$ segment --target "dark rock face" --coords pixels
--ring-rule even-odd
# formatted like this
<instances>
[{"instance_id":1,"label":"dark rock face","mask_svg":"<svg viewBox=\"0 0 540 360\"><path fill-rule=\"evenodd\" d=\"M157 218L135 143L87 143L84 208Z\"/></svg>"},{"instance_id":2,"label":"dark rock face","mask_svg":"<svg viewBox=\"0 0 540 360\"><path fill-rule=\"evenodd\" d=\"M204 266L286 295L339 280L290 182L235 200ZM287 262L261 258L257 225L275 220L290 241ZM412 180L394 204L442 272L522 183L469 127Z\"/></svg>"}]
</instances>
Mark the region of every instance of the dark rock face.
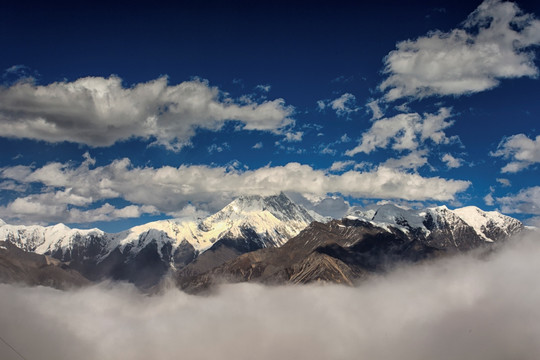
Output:
<instances>
[{"instance_id":1,"label":"dark rock face","mask_svg":"<svg viewBox=\"0 0 540 360\"><path fill-rule=\"evenodd\" d=\"M48 286L60 289L64 289L83 286L91 283L89 280L67 264L50 257L29 252L20 249L9 242L0 241L0 282L5 283L9 283L22 284L30 286L38 286L36 285Z\"/></svg>"},{"instance_id":2,"label":"dark rock face","mask_svg":"<svg viewBox=\"0 0 540 360\"><path fill-rule=\"evenodd\" d=\"M441 219L433 220L428 217L423 226L429 229L428 233L409 227L406 232L398 227L390 226L380 227L370 222L360 219L352 219L334 220L326 224L314 222L298 235L279 248L269 248L243 254L213 269L203 272L187 274L182 272L176 274L177 286L189 292L204 291L214 284L222 282L242 282L249 281L271 284L326 282L352 284L362 280L371 274L385 272L400 264L407 263L414 263L484 247L489 248L495 243L488 242L460 219Z\"/></svg>"},{"instance_id":3,"label":"dark rock face","mask_svg":"<svg viewBox=\"0 0 540 360\"><path fill-rule=\"evenodd\" d=\"M295 204L284 194L269 197L249 196L239 198L212 216L186 227L174 222L157 222L118 234L107 234L97 229L87 230L71 229L61 223L50 227L31 226L27 227L6 225L0 228L0 240L5 240L28 252L39 252L58 260L92 281L111 279L128 281L143 289L154 288L171 273L180 287L189 291L199 291L218 281L254 281L273 284L290 283L333 282L351 284L373 273L384 272L402 262L418 262L446 255L490 246L522 230L523 226L519 221L494 212L486 212L474 207L451 210L443 206L420 210L406 209L390 204L381 205L377 210L356 210L348 217L323 224L312 219L327 220L323 217L311 214L301 206Z\"/></svg>"}]
</instances>

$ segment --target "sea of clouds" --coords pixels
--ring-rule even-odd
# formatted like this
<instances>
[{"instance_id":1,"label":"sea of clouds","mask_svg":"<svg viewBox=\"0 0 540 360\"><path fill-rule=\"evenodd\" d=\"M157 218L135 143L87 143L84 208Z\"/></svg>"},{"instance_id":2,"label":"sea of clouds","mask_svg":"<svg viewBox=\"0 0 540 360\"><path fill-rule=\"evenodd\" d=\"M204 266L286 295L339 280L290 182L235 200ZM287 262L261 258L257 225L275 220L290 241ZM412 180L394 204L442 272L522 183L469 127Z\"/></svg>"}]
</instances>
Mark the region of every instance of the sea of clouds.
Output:
<instances>
[{"instance_id":1,"label":"sea of clouds","mask_svg":"<svg viewBox=\"0 0 540 360\"><path fill-rule=\"evenodd\" d=\"M540 237L536 234L515 240L487 257L465 255L416 266L398 268L389 274L369 280L356 287L324 285L270 287L254 284L223 285L212 295L201 296L189 295L172 288L159 295L145 296L129 284L107 283L77 290L61 291L44 287L20 287L6 284L0 285L0 336L29 360L64 359L236 359L399 359L403 360L434 359L442 360L469 359L540 359ZM5 360L20 359L6 344L0 342L0 358Z\"/></svg>"}]
</instances>

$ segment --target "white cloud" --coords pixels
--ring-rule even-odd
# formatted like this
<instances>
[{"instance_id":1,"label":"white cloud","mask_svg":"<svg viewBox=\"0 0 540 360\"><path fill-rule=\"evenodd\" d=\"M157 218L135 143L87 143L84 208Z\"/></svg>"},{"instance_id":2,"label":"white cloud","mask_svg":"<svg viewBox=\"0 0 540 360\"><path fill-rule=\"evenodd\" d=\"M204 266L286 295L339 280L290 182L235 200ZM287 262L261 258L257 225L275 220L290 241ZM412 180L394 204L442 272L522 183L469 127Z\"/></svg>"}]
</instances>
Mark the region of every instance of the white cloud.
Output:
<instances>
[{"instance_id":1,"label":"white cloud","mask_svg":"<svg viewBox=\"0 0 540 360\"><path fill-rule=\"evenodd\" d=\"M67 206L88 210L91 203L110 199L121 198L135 205L153 207L142 209L149 212L157 211L169 214L176 213L190 203L205 211L215 212L236 196L255 194L267 195L287 191L323 196L330 193L340 193L344 196L363 198L390 198L412 200L450 200L469 187L470 182L436 177L427 178L418 175L383 167L364 172L351 170L339 175L330 174L324 170L317 170L308 165L292 163L282 166L268 166L254 170L238 170L233 168L196 165L175 167L165 166L160 168L134 167L128 158L124 158L103 166L91 168L87 160L75 168L72 163L51 163L36 169L28 167L26 171L13 171L9 168L0 169L0 178L23 184L37 183L48 189L42 194L32 194L14 201L3 208L1 217L8 219L25 217L23 213L12 208L24 200L24 205L43 206L41 210L57 214ZM46 210L46 206L58 206L58 208Z\"/></svg>"},{"instance_id":2,"label":"white cloud","mask_svg":"<svg viewBox=\"0 0 540 360\"><path fill-rule=\"evenodd\" d=\"M536 187L531 187L520 190L517 194L513 194L502 197L496 198L496 202L500 205L501 212L506 213L518 213L540 215L540 186L534 186Z\"/></svg>"},{"instance_id":3,"label":"white cloud","mask_svg":"<svg viewBox=\"0 0 540 360\"><path fill-rule=\"evenodd\" d=\"M503 187L507 187L511 186L511 184L510 180L503 178L498 178L495 180L503 186Z\"/></svg>"},{"instance_id":4,"label":"white cloud","mask_svg":"<svg viewBox=\"0 0 540 360\"><path fill-rule=\"evenodd\" d=\"M534 216L536 217L532 217L525 220L524 223L530 226L534 226L535 227L540 228L540 216Z\"/></svg>"},{"instance_id":5,"label":"white cloud","mask_svg":"<svg viewBox=\"0 0 540 360\"><path fill-rule=\"evenodd\" d=\"M228 120L239 121L243 129L268 131L280 134L285 127L293 123L291 116L294 108L285 105L283 98L271 101L239 103L217 88L209 85L207 81L197 79L169 86L166 76L130 87L124 87L120 78L112 76L108 78L88 77L69 82L58 82L43 86L27 82L19 82L11 86L0 88L0 133L2 137L24 138L54 142L68 141L85 144L96 147L109 146L116 142L131 138L154 139L156 144L162 145L172 150L178 150L190 142L197 128L218 131Z\"/></svg>"},{"instance_id":6,"label":"white cloud","mask_svg":"<svg viewBox=\"0 0 540 360\"><path fill-rule=\"evenodd\" d=\"M391 101L405 97L420 98L437 95L460 95L483 91L498 86L500 79L523 77L538 77L538 71L533 61L535 56L531 46L540 45L540 22L531 14L524 14L515 3L496 0L485 0L467 19L461 28L457 28L448 32L434 31L416 39L399 42L396 50L391 51L384 59L385 67L383 72L389 76L380 84L380 89L386 92L385 99Z\"/></svg>"},{"instance_id":7,"label":"white cloud","mask_svg":"<svg viewBox=\"0 0 540 360\"><path fill-rule=\"evenodd\" d=\"M226 150L230 149L230 145L226 142L225 142L220 145L216 144L214 144L210 145L207 149L210 154L217 152L222 152L225 150Z\"/></svg>"},{"instance_id":8,"label":"white cloud","mask_svg":"<svg viewBox=\"0 0 540 360\"><path fill-rule=\"evenodd\" d=\"M391 158L387 160L383 163L381 165L385 167L403 170L409 170L407 169L416 170L419 168L428 164L427 155L427 150L421 150L419 151L414 151L400 158L395 159Z\"/></svg>"},{"instance_id":9,"label":"white cloud","mask_svg":"<svg viewBox=\"0 0 540 360\"><path fill-rule=\"evenodd\" d=\"M493 196L494 191L495 191L494 187L490 187L490 192L484 197L484 201L488 206L492 206L495 204L495 200Z\"/></svg>"},{"instance_id":10,"label":"white cloud","mask_svg":"<svg viewBox=\"0 0 540 360\"><path fill-rule=\"evenodd\" d=\"M345 143L351 141L351 138L346 134L348 133L346 133L341 136L339 141L342 143Z\"/></svg>"},{"instance_id":11,"label":"white cloud","mask_svg":"<svg viewBox=\"0 0 540 360\"><path fill-rule=\"evenodd\" d=\"M271 85L267 84L265 85L258 85L254 88L257 90L259 90L259 91L268 93L271 89Z\"/></svg>"},{"instance_id":12,"label":"white cloud","mask_svg":"<svg viewBox=\"0 0 540 360\"><path fill-rule=\"evenodd\" d=\"M335 156L337 152L338 151L332 148L333 144L321 144L319 147L319 153L324 155L328 155Z\"/></svg>"},{"instance_id":13,"label":"white cloud","mask_svg":"<svg viewBox=\"0 0 540 360\"><path fill-rule=\"evenodd\" d=\"M356 98L353 94L347 93L343 93L340 97L333 100L321 100L317 101L317 103L319 110L323 110L327 107L329 107L336 112L339 117L347 117L356 112L360 110L356 103Z\"/></svg>"},{"instance_id":14,"label":"white cloud","mask_svg":"<svg viewBox=\"0 0 540 360\"><path fill-rule=\"evenodd\" d=\"M333 218L340 219L349 213L351 206L342 196L331 195L333 196L323 196L311 195L305 196L301 194L288 191L287 196L293 200L294 202L303 206L307 209L314 211L323 216L329 216Z\"/></svg>"},{"instance_id":15,"label":"white cloud","mask_svg":"<svg viewBox=\"0 0 540 360\"><path fill-rule=\"evenodd\" d=\"M422 144L429 140L436 144L446 144L458 138L454 137L447 137L443 130L451 126L454 122L447 119L452 116L449 108L440 108L438 114L431 114L425 113L423 116L417 113L399 114L393 117L380 119L373 122L372 127L363 134L359 144L354 149L348 150L345 154L349 156L353 156L361 152L368 154L379 148L386 148L390 146L392 149L400 151L407 150L411 151L415 150Z\"/></svg>"},{"instance_id":16,"label":"white cloud","mask_svg":"<svg viewBox=\"0 0 540 360\"><path fill-rule=\"evenodd\" d=\"M130 359L134 360L179 358L188 359L253 359L255 353L258 360L283 359L315 360L344 359L416 360L421 359L455 360L536 359L540 358L540 306L540 291L536 285L540 271L540 248L537 233L533 239L509 242L500 250L481 260L472 256L459 256L410 267L402 267L353 287L335 285L277 286L264 286L256 284L240 284L223 286L210 296L193 296L171 288L152 297L140 293L127 284L103 284L76 290L61 291L45 287L22 287L0 283L0 322L4 330L2 337L29 359L67 359L90 360ZM0 359L17 359L10 348L0 345Z\"/></svg>"},{"instance_id":17,"label":"white cloud","mask_svg":"<svg viewBox=\"0 0 540 360\"><path fill-rule=\"evenodd\" d=\"M335 99L330 102L331 108L336 111L337 115L343 117L348 116L353 113L358 111L360 108L356 104L356 97L349 93L345 93L339 97L340 98Z\"/></svg>"},{"instance_id":18,"label":"white cloud","mask_svg":"<svg viewBox=\"0 0 540 360\"><path fill-rule=\"evenodd\" d=\"M127 218L138 218L144 214L157 214L158 212L154 206L145 205L141 206L135 205L129 205L122 208L118 208L108 203L93 209L72 207L73 203L77 206L82 206L72 199L58 199L55 193L43 193L15 199L14 201L5 206L0 206L0 218L8 220L12 223L22 222L29 224L42 224L63 222L64 223L90 223L98 221L112 221Z\"/></svg>"},{"instance_id":19,"label":"white cloud","mask_svg":"<svg viewBox=\"0 0 540 360\"><path fill-rule=\"evenodd\" d=\"M4 181L0 182L0 190L5 190L19 192L25 192L28 188L26 185L22 184L18 184L14 181L8 180L9 181Z\"/></svg>"},{"instance_id":20,"label":"white cloud","mask_svg":"<svg viewBox=\"0 0 540 360\"><path fill-rule=\"evenodd\" d=\"M329 171L333 171L337 172L345 170L345 169L353 167L355 165L355 161L351 160L347 160L349 161L337 161L332 164L329 170Z\"/></svg>"},{"instance_id":21,"label":"white cloud","mask_svg":"<svg viewBox=\"0 0 540 360\"><path fill-rule=\"evenodd\" d=\"M289 132L285 133L285 136L284 140L288 142L297 142L301 141L304 133L302 131L299 131L295 132Z\"/></svg>"},{"instance_id":22,"label":"white cloud","mask_svg":"<svg viewBox=\"0 0 540 360\"><path fill-rule=\"evenodd\" d=\"M506 173L513 173L518 172L536 163L540 163L540 135L533 140L528 138L525 134L517 134L504 139L501 142L498 146L497 151L490 153L491 156L500 157L504 159L511 159L511 161L501 169L501 172Z\"/></svg>"},{"instance_id":23,"label":"white cloud","mask_svg":"<svg viewBox=\"0 0 540 360\"><path fill-rule=\"evenodd\" d=\"M376 120L382 118L384 115L384 113L380 106L380 104L379 100L372 100L366 104L372 114L372 120Z\"/></svg>"},{"instance_id":24,"label":"white cloud","mask_svg":"<svg viewBox=\"0 0 540 360\"><path fill-rule=\"evenodd\" d=\"M263 148L263 143L261 142L256 143L252 148L255 149L259 149Z\"/></svg>"},{"instance_id":25,"label":"white cloud","mask_svg":"<svg viewBox=\"0 0 540 360\"><path fill-rule=\"evenodd\" d=\"M450 168L458 168L462 166L463 164L463 160L455 157L448 153L442 157L442 161L445 162L447 167Z\"/></svg>"}]
</instances>

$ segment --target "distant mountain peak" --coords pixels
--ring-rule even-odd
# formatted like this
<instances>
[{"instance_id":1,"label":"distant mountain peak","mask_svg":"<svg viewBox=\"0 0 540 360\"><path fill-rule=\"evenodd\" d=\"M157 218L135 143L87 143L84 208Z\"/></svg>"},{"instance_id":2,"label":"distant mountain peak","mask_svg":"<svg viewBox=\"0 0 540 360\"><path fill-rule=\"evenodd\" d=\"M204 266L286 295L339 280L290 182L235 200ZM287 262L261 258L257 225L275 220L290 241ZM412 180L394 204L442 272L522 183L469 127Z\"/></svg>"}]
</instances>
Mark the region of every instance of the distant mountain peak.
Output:
<instances>
[{"instance_id":1,"label":"distant mountain peak","mask_svg":"<svg viewBox=\"0 0 540 360\"><path fill-rule=\"evenodd\" d=\"M468 226L481 238L485 241L491 242L499 238L509 236L523 227L523 224L518 220L499 213L495 211L484 211L477 207L473 206L469 206L452 210L445 205L420 209L409 209L390 203L366 211L357 209L346 217L353 219L359 218L369 221L375 225L384 227L393 226L405 232L414 231L419 231L427 236L434 230L449 227L457 229Z\"/></svg>"}]
</instances>

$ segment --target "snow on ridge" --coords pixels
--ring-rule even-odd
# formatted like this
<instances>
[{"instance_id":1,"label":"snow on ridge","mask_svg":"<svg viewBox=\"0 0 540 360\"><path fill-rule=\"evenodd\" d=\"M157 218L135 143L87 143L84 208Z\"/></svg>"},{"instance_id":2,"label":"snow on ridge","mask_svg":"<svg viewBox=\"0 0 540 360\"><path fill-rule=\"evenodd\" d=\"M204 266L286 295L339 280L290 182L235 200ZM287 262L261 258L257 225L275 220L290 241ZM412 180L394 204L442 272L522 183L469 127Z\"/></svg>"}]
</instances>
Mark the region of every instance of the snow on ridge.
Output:
<instances>
[{"instance_id":1,"label":"snow on ridge","mask_svg":"<svg viewBox=\"0 0 540 360\"><path fill-rule=\"evenodd\" d=\"M447 223L453 226L466 225L470 226L480 237L489 242L494 241L486 233L486 229L491 226L498 228L502 231L509 235L512 233L512 227L519 227L523 224L517 220L502 214L496 211L484 211L474 206L469 206L451 210L445 205L425 208L426 209L409 209L393 204L389 203L380 206L374 209L366 210L356 209L345 217L349 219L363 219L377 226L387 229L390 227L395 227L407 233L412 229L418 229L423 232L426 236L430 234L430 230L426 226L425 222L430 216L436 227L440 227L442 222Z\"/></svg>"},{"instance_id":2,"label":"snow on ridge","mask_svg":"<svg viewBox=\"0 0 540 360\"><path fill-rule=\"evenodd\" d=\"M474 206L469 206L453 210L461 219L475 230L477 234L489 241L493 240L486 236L485 232L490 226L494 226L509 234L513 227L521 227L522 223L518 220L495 211L484 211Z\"/></svg>"},{"instance_id":3,"label":"snow on ridge","mask_svg":"<svg viewBox=\"0 0 540 360\"><path fill-rule=\"evenodd\" d=\"M72 247L76 241L84 242L88 235L95 235L104 238L109 253L117 247L123 248L129 244L134 245L133 249L141 249L154 240L160 243L171 243L175 249L184 241L192 245L199 253L208 249L217 241L224 237L243 237L246 229L252 230L271 245L280 246L290 238L296 235L314 220L323 221L328 220L317 214L308 212L305 208L292 202L287 196L282 193L278 195L264 197L256 195L239 197L216 213L204 219L195 220L179 219L162 220L140 225L115 234L109 234L97 229L84 230L72 229L61 223L47 227L36 225L29 226L0 224L0 239L10 238L16 245L26 250L42 253L59 249L63 250Z\"/></svg>"},{"instance_id":4,"label":"snow on ridge","mask_svg":"<svg viewBox=\"0 0 540 360\"><path fill-rule=\"evenodd\" d=\"M14 244L26 250L33 251L40 254L58 249L64 250L72 246L76 239L83 239L91 235L102 236L106 234L101 230L96 228L92 229L81 229L71 228L61 223L50 226L32 225L28 226L24 225L10 225L8 224L0 225L0 239L4 240L11 239Z\"/></svg>"},{"instance_id":5,"label":"snow on ridge","mask_svg":"<svg viewBox=\"0 0 540 360\"><path fill-rule=\"evenodd\" d=\"M183 241L189 242L198 252L203 252L212 246L217 241L224 237L243 237L243 230L249 228L262 237L278 246L282 245L290 238L296 235L314 220L321 221L326 221L327 219L318 214L309 212L304 208L294 203L284 194L265 197L257 195L243 196L234 200L216 213L200 220L182 220L178 219L162 220L140 225L114 235L111 248L118 246L124 247L128 244L139 241L144 234L150 231L157 231L153 239L165 242L171 242L174 248L178 247ZM146 239L153 240L148 235Z\"/></svg>"}]
</instances>

